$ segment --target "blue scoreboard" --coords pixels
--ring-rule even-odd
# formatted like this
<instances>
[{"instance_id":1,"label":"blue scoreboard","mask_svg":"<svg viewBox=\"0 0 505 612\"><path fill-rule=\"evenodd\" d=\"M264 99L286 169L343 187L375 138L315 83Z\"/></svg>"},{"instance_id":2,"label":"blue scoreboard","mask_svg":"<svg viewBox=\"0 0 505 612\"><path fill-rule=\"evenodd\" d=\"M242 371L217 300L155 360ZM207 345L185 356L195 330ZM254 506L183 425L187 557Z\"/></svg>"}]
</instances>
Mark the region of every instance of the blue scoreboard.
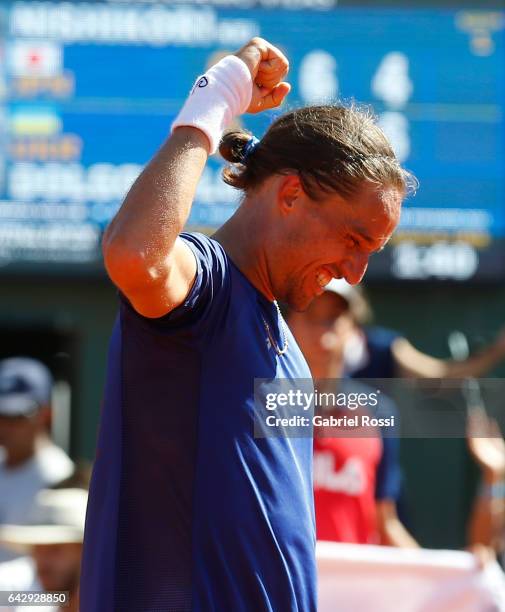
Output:
<instances>
[{"instance_id":1,"label":"blue scoreboard","mask_svg":"<svg viewBox=\"0 0 505 612\"><path fill-rule=\"evenodd\" d=\"M0 273L100 269L100 236L134 179L168 134L171 123L198 73L257 34L282 48L290 59L292 91L285 108L331 101L357 102L372 106L403 164L417 175L421 188L405 205L399 229L385 251L371 259L369 279L493 281L505 278L505 11L470 9L335 7L324 10L265 8L218 8L204 3L158 4L17 1L0 5ZM188 226L210 232L230 216L237 205L237 193L220 180L222 161L215 155L204 170ZM241 118L240 122L260 137L279 111Z\"/></svg>"}]
</instances>

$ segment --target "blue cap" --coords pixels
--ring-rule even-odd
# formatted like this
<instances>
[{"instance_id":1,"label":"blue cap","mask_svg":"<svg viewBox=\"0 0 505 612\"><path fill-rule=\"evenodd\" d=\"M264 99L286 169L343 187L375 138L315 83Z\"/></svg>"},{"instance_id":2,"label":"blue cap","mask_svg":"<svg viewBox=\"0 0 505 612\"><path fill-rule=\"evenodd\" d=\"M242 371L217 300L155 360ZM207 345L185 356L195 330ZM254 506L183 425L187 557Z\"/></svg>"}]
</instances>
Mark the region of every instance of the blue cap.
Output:
<instances>
[{"instance_id":1,"label":"blue cap","mask_svg":"<svg viewBox=\"0 0 505 612\"><path fill-rule=\"evenodd\" d=\"M25 357L15 357L0 361L0 416L28 416L33 413L41 406L51 404L52 377L47 367L37 360Z\"/></svg>"}]
</instances>

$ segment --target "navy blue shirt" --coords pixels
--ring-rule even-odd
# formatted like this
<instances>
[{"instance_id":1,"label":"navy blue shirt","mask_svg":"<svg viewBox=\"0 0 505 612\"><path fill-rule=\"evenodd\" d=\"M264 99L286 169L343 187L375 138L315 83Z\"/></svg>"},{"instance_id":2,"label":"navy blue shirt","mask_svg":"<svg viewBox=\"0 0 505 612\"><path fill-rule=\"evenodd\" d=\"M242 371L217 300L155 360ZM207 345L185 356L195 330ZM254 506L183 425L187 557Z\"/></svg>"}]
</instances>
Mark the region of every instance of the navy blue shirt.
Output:
<instances>
[{"instance_id":1,"label":"navy blue shirt","mask_svg":"<svg viewBox=\"0 0 505 612\"><path fill-rule=\"evenodd\" d=\"M209 612L310 612L316 610L315 536L312 485L312 440L308 438L254 438L254 378L310 378L308 367L292 335L288 332L289 349L280 357L268 341L262 315L282 347L281 323L275 305L264 298L232 263L218 242L199 234L182 234L197 259L197 276L185 303L158 320L141 317L123 297L110 344L107 379L96 458L87 513L81 584L81 612L176 612L180 611Z\"/></svg>"},{"instance_id":2,"label":"navy blue shirt","mask_svg":"<svg viewBox=\"0 0 505 612\"><path fill-rule=\"evenodd\" d=\"M399 333L385 328L373 326L364 328L365 335L368 354L368 359L366 363L357 370L352 372L351 377L356 379L377 378L393 378L397 375L392 350L392 346L395 340L400 337Z\"/></svg>"},{"instance_id":3,"label":"navy blue shirt","mask_svg":"<svg viewBox=\"0 0 505 612\"><path fill-rule=\"evenodd\" d=\"M382 452L376 475L376 489L375 496L377 500L391 500L397 502L400 498L402 482L402 473L400 463L400 430L399 423L400 415L395 403L388 397L382 393L380 403L380 418L389 418L394 416L395 420L395 428L381 428L382 440Z\"/></svg>"}]
</instances>

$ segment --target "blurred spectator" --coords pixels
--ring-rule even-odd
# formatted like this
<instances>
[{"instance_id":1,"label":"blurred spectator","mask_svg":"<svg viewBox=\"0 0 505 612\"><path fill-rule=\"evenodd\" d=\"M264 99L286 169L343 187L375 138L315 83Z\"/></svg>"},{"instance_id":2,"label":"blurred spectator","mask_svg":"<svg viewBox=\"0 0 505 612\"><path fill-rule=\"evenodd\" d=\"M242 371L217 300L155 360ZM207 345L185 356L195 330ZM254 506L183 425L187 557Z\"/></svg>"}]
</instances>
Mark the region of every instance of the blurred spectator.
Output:
<instances>
[{"instance_id":1,"label":"blurred spectator","mask_svg":"<svg viewBox=\"0 0 505 612\"><path fill-rule=\"evenodd\" d=\"M505 333L501 331L494 343L463 361L444 360L433 357L418 350L398 332L379 327L365 325L371 320L371 309L360 288L350 285L343 279L331 281L329 289L336 295L332 313L338 321L337 330L345 334L343 352L345 373L354 378L385 378L404 377L427 378L452 378L477 377L489 371L505 357ZM324 346L315 338L308 344L306 358L312 365L314 378L318 378L326 359ZM331 341L332 330L328 327L328 334L322 340L327 343ZM310 316L305 320L310 326Z\"/></svg>"},{"instance_id":2,"label":"blurred spectator","mask_svg":"<svg viewBox=\"0 0 505 612\"><path fill-rule=\"evenodd\" d=\"M398 454L398 439L387 435L381 436L381 431L377 429L374 437L371 427L363 428L361 435L358 428L354 427L351 434L343 430L338 432L333 428L333 437L314 437L314 493L317 536L318 540L365 544L378 544L401 547L417 547L417 544L398 518L396 505L401 491L401 473ZM391 406L385 407L387 399L382 395L381 408L380 417L394 414ZM352 387L352 392L366 392L366 387L362 385L359 389ZM359 417L366 412L361 408L351 414ZM341 410L340 416L350 413L346 410Z\"/></svg>"},{"instance_id":3,"label":"blurred spectator","mask_svg":"<svg viewBox=\"0 0 505 612\"><path fill-rule=\"evenodd\" d=\"M24 523L0 526L0 542L18 552L30 555L0 564L0 591L29 591L40 592L65 591L69 593L69 603L65 605L51 605L36 608L48 612L55 612L59 610L74 612L78 610L79 581L87 497L87 492L82 489L39 490ZM0 610L8 610L12 612L13 608L0 607ZM23 605L13 609L25 610Z\"/></svg>"},{"instance_id":4,"label":"blurred spectator","mask_svg":"<svg viewBox=\"0 0 505 612\"><path fill-rule=\"evenodd\" d=\"M73 472L73 463L61 449L52 443L47 434L51 416L51 400L52 380L49 370L41 363L35 360L23 357L0 360L0 525L4 523L23 524L37 492L69 477ZM0 546L0 563L16 556Z\"/></svg>"},{"instance_id":5,"label":"blurred spectator","mask_svg":"<svg viewBox=\"0 0 505 612\"><path fill-rule=\"evenodd\" d=\"M489 547L497 553L502 553L505 548L505 444L499 427L496 421L488 417L485 411L481 408L473 408L469 414L468 419L467 437L468 447L473 458L479 466L481 473L481 482L470 519L468 537L470 545L474 549L479 546Z\"/></svg>"},{"instance_id":6,"label":"blurred spectator","mask_svg":"<svg viewBox=\"0 0 505 612\"><path fill-rule=\"evenodd\" d=\"M334 437L314 437L314 489L317 539L353 543L379 543L390 546L413 547L418 545L399 520L396 510L396 503L400 494L401 478L398 453L399 449L398 438L382 435L379 429L372 433L369 427L360 438L357 430L348 435L344 430ZM331 283L324 294L317 298L304 313L289 312L288 322L315 377L315 385L320 392L330 378L332 385L339 385L338 391L349 391L349 383L353 385L352 392L364 392L364 384L357 390L355 382L341 381L344 365L344 344L351 327L346 320L338 320L340 309L340 295L333 293ZM380 417L389 417L397 413L394 403L383 394L380 403ZM353 415L360 414L358 409Z\"/></svg>"}]
</instances>

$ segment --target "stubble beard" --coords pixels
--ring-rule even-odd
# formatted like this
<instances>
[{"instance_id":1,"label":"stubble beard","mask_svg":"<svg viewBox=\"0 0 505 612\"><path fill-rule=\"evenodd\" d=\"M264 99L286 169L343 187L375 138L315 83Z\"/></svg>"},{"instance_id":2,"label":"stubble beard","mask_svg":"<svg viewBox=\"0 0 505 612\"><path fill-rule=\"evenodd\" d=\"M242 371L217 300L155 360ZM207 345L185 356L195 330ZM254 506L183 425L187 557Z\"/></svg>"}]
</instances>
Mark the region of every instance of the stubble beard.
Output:
<instances>
[{"instance_id":1,"label":"stubble beard","mask_svg":"<svg viewBox=\"0 0 505 612\"><path fill-rule=\"evenodd\" d=\"M291 277L288 281L285 288L284 295L279 297L280 301L286 304L293 310L296 312L304 312L309 307L315 296L311 296L303 291L303 284L299 282L299 279Z\"/></svg>"}]
</instances>

